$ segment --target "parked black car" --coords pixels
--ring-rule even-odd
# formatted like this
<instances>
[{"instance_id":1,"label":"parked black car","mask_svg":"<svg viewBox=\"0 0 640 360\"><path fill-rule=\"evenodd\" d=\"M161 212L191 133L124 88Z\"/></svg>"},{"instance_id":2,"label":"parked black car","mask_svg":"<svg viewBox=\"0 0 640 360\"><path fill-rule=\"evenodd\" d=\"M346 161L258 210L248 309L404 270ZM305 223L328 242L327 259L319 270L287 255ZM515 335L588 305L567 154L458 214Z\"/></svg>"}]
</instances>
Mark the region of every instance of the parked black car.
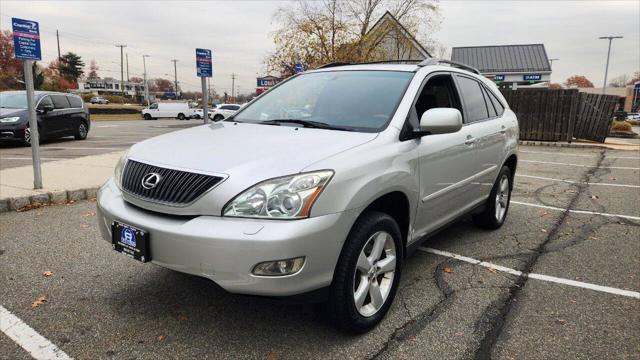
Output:
<instances>
[{"instance_id":1,"label":"parked black car","mask_svg":"<svg viewBox=\"0 0 640 360\"><path fill-rule=\"evenodd\" d=\"M73 136L78 140L86 139L90 126L90 117L89 112L83 101L79 96L71 94L54 92L36 91L34 96L38 121L38 131L41 140L69 136ZM0 93L0 140L17 140L28 146L30 145L31 133L29 126L26 95L26 91L6 91Z\"/></svg>"}]
</instances>

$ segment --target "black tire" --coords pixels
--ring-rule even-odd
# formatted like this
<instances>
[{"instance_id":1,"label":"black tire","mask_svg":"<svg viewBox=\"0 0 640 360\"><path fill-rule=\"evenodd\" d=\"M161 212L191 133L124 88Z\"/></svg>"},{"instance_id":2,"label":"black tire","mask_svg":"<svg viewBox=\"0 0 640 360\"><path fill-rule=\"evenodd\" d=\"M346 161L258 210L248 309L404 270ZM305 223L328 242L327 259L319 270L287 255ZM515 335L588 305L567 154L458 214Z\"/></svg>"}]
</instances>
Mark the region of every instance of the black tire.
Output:
<instances>
[{"instance_id":1,"label":"black tire","mask_svg":"<svg viewBox=\"0 0 640 360\"><path fill-rule=\"evenodd\" d=\"M147 113L143 115L144 119L145 120L152 120L152 118L150 114Z\"/></svg>"},{"instance_id":2,"label":"black tire","mask_svg":"<svg viewBox=\"0 0 640 360\"><path fill-rule=\"evenodd\" d=\"M75 132L74 137L77 140L85 140L87 137L88 133L88 129L87 125L84 121L80 121Z\"/></svg>"},{"instance_id":3,"label":"black tire","mask_svg":"<svg viewBox=\"0 0 640 360\"><path fill-rule=\"evenodd\" d=\"M374 327L384 318L392 303L396 293L401 273L404 248L399 227L395 220L387 214L375 211L370 211L365 213L356 221L348 236L335 269L328 302L326 308L330 320L339 328L349 332L358 333L363 333ZM364 316L356 306L355 295L355 287L362 277L358 278L357 265L361 252L364 252L374 235L382 232L390 235L395 246L395 272L391 281L390 288L381 307L369 316ZM373 275L367 280L376 279L376 284L381 284L380 277L385 275L378 275L376 266ZM366 298L373 304L370 295L372 286L366 286ZM387 252L383 251L384 257L381 261L387 258ZM379 289L381 285L377 285Z\"/></svg>"},{"instance_id":4,"label":"black tire","mask_svg":"<svg viewBox=\"0 0 640 360\"><path fill-rule=\"evenodd\" d=\"M224 119L224 116L219 114L217 116L216 114L213 118L213 120L217 122L218 121L220 121Z\"/></svg>"},{"instance_id":5,"label":"black tire","mask_svg":"<svg viewBox=\"0 0 640 360\"><path fill-rule=\"evenodd\" d=\"M179 113L177 118L180 120L185 120L185 115L183 113Z\"/></svg>"},{"instance_id":6,"label":"black tire","mask_svg":"<svg viewBox=\"0 0 640 360\"><path fill-rule=\"evenodd\" d=\"M511 193L513 186L513 175L510 168L506 166L503 166L494 184L484 209L481 213L475 214L473 216L473 220L476 225L482 228L493 230L500 228L504 223L507 216L510 202ZM502 205L504 212L500 212L501 216L498 214L497 207ZM506 185L506 194L504 191L504 186L503 181L509 181Z\"/></svg>"},{"instance_id":7,"label":"black tire","mask_svg":"<svg viewBox=\"0 0 640 360\"><path fill-rule=\"evenodd\" d=\"M30 129L28 125L25 129L23 136L23 137L20 141L23 146L30 147L31 145L29 138L30 140ZM44 139L43 138L43 134L40 126L38 126L38 132L40 140Z\"/></svg>"}]
</instances>

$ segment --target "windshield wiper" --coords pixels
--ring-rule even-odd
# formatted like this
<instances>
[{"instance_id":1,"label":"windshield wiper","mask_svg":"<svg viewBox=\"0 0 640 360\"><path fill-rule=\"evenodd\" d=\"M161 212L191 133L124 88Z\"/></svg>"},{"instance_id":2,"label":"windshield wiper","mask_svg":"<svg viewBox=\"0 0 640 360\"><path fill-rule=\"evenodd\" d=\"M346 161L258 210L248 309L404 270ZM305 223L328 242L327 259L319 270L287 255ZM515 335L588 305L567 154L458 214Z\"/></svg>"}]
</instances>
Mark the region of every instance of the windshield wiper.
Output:
<instances>
[{"instance_id":1,"label":"windshield wiper","mask_svg":"<svg viewBox=\"0 0 640 360\"><path fill-rule=\"evenodd\" d=\"M274 120L269 120L258 122L256 122L260 124L279 125L282 123L289 123L301 125L308 128L314 128L335 130L348 131L354 131L352 128L340 126L332 125L327 123L315 121L298 119L272 119Z\"/></svg>"}]
</instances>

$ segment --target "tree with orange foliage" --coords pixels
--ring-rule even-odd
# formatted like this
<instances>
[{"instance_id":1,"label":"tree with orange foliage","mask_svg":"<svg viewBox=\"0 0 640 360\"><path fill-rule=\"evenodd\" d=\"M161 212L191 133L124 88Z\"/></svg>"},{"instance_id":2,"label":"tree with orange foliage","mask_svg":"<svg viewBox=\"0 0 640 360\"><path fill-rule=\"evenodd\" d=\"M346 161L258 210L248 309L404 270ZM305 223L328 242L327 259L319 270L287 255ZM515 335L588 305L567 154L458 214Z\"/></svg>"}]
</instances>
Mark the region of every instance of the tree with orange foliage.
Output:
<instances>
[{"instance_id":1,"label":"tree with orange foliage","mask_svg":"<svg viewBox=\"0 0 640 360\"><path fill-rule=\"evenodd\" d=\"M11 31L6 30L1 32L0 33L0 90L11 89L22 87L19 82L23 77L23 69L21 60L16 59L14 51L13 36Z\"/></svg>"},{"instance_id":2,"label":"tree with orange foliage","mask_svg":"<svg viewBox=\"0 0 640 360\"><path fill-rule=\"evenodd\" d=\"M594 87L593 83L584 76L580 75L575 75L570 77L565 81L564 85L567 87L588 88L592 88Z\"/></svg>"},{"instance_id":3,"label":"tree with orange foliage","mask_svg":"<svg viewBox=\"0 0 640 360\"><path fill-rule=\"evenodd\" d=\"M550 83L548 87L548 88L552 90L563 89L562 85L557 83Z\"/></svg>"}]
</instances>

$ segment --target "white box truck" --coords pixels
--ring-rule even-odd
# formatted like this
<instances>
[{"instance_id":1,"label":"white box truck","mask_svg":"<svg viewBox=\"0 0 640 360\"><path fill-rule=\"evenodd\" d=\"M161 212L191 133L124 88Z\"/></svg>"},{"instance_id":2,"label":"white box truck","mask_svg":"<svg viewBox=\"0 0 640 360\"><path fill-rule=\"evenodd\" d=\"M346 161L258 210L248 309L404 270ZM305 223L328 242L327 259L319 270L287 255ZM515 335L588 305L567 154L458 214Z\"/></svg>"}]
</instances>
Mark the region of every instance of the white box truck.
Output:
<instances>
[{"instance_id":1,"label":"white box truck","mask_svg":"<svg viewBox=\"0 0 640 360\"><path fill-rule=\"evenodd\" d=\"M175 118L181 120L189 119L193 117L196 117L197 113L196 109L190 107L189 103L185 102L160 102L151 104L150 106L142 110L142 115L145 120L149 120L161 118Z\"/></svg>"}]
</instances>

